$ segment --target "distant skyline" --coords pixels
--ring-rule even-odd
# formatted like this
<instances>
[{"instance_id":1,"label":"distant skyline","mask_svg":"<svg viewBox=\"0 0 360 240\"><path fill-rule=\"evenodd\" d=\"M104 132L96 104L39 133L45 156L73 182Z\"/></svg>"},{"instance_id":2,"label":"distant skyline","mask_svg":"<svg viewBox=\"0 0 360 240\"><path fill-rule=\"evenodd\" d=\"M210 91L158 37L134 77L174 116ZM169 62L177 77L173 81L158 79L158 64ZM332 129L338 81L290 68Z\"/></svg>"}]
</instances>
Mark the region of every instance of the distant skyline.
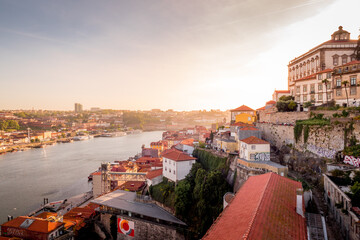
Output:
<instances>
[{"instance_id":1,"label":"distant skyline","mask_svg":"<svg viewBox=\"0 0 360 240\"><path fill-rule=\"evenodd\" d=\"M341 26L351 33L351 39L358 39L360 24L360 0L275 0L270 2L265 0L191 1L162 0L146 1L125 1L111 0L107 1L85 0L72 1L24 0L0 0L0 109L73 110L76 102L81 103L86 110L95 107L106 109L140 110L161 109L188 110L233 109L244 104L254 109L264 106L265 102L270 100L275 89L287 89L287 65L289 61L316 46L330 39L331 34Z\"/></svg>"}]
</instances>

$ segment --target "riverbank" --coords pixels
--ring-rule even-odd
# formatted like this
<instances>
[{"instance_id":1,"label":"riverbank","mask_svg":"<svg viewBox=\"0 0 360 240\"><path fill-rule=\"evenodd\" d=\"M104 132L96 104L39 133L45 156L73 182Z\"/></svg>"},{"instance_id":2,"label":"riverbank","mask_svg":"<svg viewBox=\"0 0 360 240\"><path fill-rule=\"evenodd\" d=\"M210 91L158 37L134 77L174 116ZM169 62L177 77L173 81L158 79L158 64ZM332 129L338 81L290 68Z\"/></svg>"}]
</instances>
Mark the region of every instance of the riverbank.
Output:
<instances>
[{"instance_id":1,"label":"riverbank","mask_svg":"<svg viewBox=\"0 0 360 240\"><path fill-rule=\"evenodd\" d=\"M75 141L71 144L57 144L42 148L35 148L30 151L17 152L0 155L0 197L1 201L0 208L0 224L7 220L7 215L15 216L25 215L34 210L39 208L43 202L43 198L48 198L50 202L71 197L91 190L92 184L88 182L88 174L99 168L102 162L111 162L124 160L139 153L143 144L148 145L152 142L161 139L162 132L144 132L140 134L133 134L120 137L106 137L96 138L84 141Z\"/></svg>"},{"instance_id":2,"label":"riverbank","mask_svg":"<svg viewBox=\"0 0 360 240\"><path fill-rule=\"evenodd\" d=\"M133 130L131 131L121 132L117 132L101 133L92 135L84 136L78 136L62 138L46 141L31 143L23 143L10 145L0 146L0 155L5 154L9 152L13 152L24 151L29 150L35 148L43 148L50 145L54 145L57 143L71 143L75 141L83 141L91 139L95 137L97 138L100 137L122 137L128 135L136 134L140 134L143 132L140 130Z\"/></svg>"}]
</instances>

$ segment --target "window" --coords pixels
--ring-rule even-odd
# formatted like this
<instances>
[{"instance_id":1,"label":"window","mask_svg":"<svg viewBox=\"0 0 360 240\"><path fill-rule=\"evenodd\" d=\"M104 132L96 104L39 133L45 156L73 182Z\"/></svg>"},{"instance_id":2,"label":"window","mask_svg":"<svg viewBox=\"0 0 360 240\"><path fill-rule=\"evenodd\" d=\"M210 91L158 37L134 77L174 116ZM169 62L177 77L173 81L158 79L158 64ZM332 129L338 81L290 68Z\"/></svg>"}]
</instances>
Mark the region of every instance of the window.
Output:
<instances>
[{"instance_id":1,"label":"window","mask_svg":"<svg viewBox=\"0 0 360 240\"><path fill-rule=\"evenodd\" d=\"M327 75L327 79L330 79L332 77L332 73L330 72L328 72Z\"/></svg>"},{"instance_id":2,"label":"window","mask_svg":"<svg viewBox=\"0 0 360 240\"><path fill-rule=\"evenodd\" d=\"M332 97L332 93L330 92L331 93L327 93L327 98L329 101Z\"/></svg>"},{"instance_id":3,"label":"window","mask_svg":"<svg viewBox=\"0 0 360 240\"><path fill-rule=\"evenodd\" d=\"M173 170L173 174L175 174L175 170Z\"/></svg>"},{"instance_id":4,"label":"window","mask_svg":"<svg viewBox=\"0 0 360 240\"><path fill-rule=\"evenodd\" d=\"M347 55L343 55L342 58L342 64L346 64L347 62Z\"/></svg>"},{"instance_id":5,"label":"window","mask_svg":"<svg viewBox=\"0 0 360 240\"><path fill-rule=\"evenodd\" d=\"M331 82L330 82L328 83L327 84L327 90L331 89Z\"/></svg>"},{"instance_id":6,"label":"window","mask_svg":"<svg viewBox=\"0 0 360 240\"><path fill-rule=\"evenodd\" d=\"M307 100L307 95L304 95L303 97L303 101L306 102Z\"/></svg>"},{"instance_id":7,"label":"window","mask_svg":"<svg viewBox=\"0 0 360 240\"><path fill-rule=\"evenodd\" d=\"M318 95L318 101L323 101L323 95L324 94L320 93Z\"/></svg>"},{"instance_id":8,"label":"window","mask_svg":"<svg viewBox=\"0 0 360 240\"><path fill-rule=\"evenodd\" d=\"M333 56L333 65L336 66L338 65L338 56L334 55L336 56Z\"/></svg>"},{"instance_id":9,"label":"window","mask_svg":"<svg viewBox=\"0 0 360 240\"><path fill-rule=\"evenodd\" d=\"M356 76L351 76L350 79L350 85L352 86L356 86Z\"/></svg>"},{"instance_id":10,"label":"window","mask_svg":"<svg viewBox=\"0 0 360 240\"><path fill-rule=\"evenodd\" d=\"M300 86L297 86L296 89L296 93L300 93Z\"/></svg>"},{"instance_id":11,"label":"window","mask_svg":"<svg viewBox=\"0 0 360 240\"><path fill-rule=\"evenodd\" d=\"M296 96L295 100L297 101L295 102L300 102L300 96Z\"/></svg>"},{"instance_id":12,"label":"window","mask_svg":"<svg viewBox=\"0 0 360 240\"><path fill-rule=\"evenodd\" d=\"M341 96L342 94L341 89L336 89L336 96Z\"/></svg>"},{"instance_id":13,"label":"window","mask_svg":"<svg viewBox=\"0 0 360 240\"><path fill-rule=\"evenodd\" d=\"M253 160L255 159L255 154L250 154L250 159Z\"/></svg>"},{"instance_id":14,"label":"window","mask_svg":"<svg viewBox=\"0 0 360 240\"><path fill-rule=\"evenodd\" d=\"M256 145L251 145L251 149L254 150L256 149Z\"/></svg>"},{"instance_id":15,"label":"window","mask_svg":"<svg viewBox=\"0 0 360 240\"><path fill-rule=\"evenodd\" d=\"M173 161L173 165L175 166L175 161Z\"/></svg>"},{"instance_id":16,"label":"window","mask_svg":"<svg viewBox=\"0 0 360 240\"><path fill-rule=\"evenodd\" d=\"M167 168L165 165L165 170L166 172Z\"/></svg>"},{"instance_id":17,"label":"window","mask_svg":"<svg viewBox=\"0 0 360 240\"><path fill-rule=\"evenodd\" d=\"M336 85L337 87L341 87L341 80L342 79L338 78L336 80Z\"/></svg>"},{"instance_id":18,"label":"window","mask_svg":"<svg viewBox=\"0 0 360 240\"><path fill-rule=\"evenodd\" d=\"M310 91L311 93L315 93L315 84L311 84L310 87Z\"/></svg>"},{"instance_id":19,"label":"window","mask_svg":"<svg viewBox=\"0 0 360 240\"><path fill-rule=\"evenodd\" d=\"M350 87L350 95L356 95L356 87Z\"/></svg>"},{"instance_id":20,"label":"window","mask_svg":"<svg viewBox=\"0 0 360 240\"><path fill-rule=\"evenodd\" d=\"M318 80L322 80L322 74L318 74Z\"/></svg>"},{"instance_id":21,"label":"window","mask_svg":"<svg viewBox=\"0 0 360 240\"><path fill-rule=\"evenodd\" d=\"M307 92L307 85L303 85L303 92Z\"/></svg>"},{"instance_id":22,"label":"window","mask_svg":"<svg viewBox=\"0 0 360 240\"><path fill-rule=\"evenodd\" d=\"M167 159L165 157L165 163L167 163Z\"/></svg>"},{"instance_id":23,"label":"window","mask_svg":"<svg viewBox=\"0 0 360 240\"><path fill-rule=\"evenodd\" d=\"M169 171L171 174L171 169L169 167Z\"/></svg>"},{"instance_id":24,"label":"window","mask_svg":"<svg viewBox=\"0 0 360 240\"><path fill-rule=\"evenodd\" d=\"M322 84L318 84L318 90L321 91L322 89Z\"/></svg>"}]
</instances>

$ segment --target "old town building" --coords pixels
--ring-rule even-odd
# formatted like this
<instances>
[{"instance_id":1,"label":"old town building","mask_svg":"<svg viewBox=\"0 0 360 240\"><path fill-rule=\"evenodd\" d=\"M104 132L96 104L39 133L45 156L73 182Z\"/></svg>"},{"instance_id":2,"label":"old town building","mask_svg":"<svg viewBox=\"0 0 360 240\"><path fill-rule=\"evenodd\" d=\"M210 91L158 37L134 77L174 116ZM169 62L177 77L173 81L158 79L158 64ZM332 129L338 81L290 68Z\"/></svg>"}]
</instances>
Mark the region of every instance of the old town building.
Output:
<instances>
[{"instance_id":1,"label":"old town building","mask_svg":"<svg viewBox=\"0 0 360 240\"><path fill-rule=\"evenodd\" d=\"M318 74L323 73L322 71L346 64L354 60L356 56L354 53L356 46L357 40L350 39L350 33L346 31L341 27L331 35L331 39L317 46L305 53L289 62L288 69L288 88L291 95L295 97L295 100L301 104L309 101L314 103L324 101L325 98L324 93L324 84L321 84L324 79L318 79ZM328 79L331 76L327 76ZM328 91L325 91L326 95Z\"/></svg>"}]
</instances>

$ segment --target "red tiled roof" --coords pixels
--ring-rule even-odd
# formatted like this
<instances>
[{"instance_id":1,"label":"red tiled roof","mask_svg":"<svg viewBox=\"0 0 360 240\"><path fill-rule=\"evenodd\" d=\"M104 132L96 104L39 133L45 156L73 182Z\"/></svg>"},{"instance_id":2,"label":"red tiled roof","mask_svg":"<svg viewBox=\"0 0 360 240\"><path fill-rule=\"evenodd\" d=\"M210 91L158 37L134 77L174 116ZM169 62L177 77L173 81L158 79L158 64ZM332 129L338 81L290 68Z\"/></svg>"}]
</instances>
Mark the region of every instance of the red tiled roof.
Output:
<instances>
[{"instance_id":1,"label":"red tiled roof","mask_svg":"<svg viewBox=\"0 0 360 240\"><path fill-rule=\"evenodd\" d=\"M269 173L256 176L251 176L239 190L231 202L220 215L205 235L203 239L208 240L229 239L227 240L238 239L293 239L299 239L303 240L307 239L306 220L296 212L296 189L302 188L301 183L273 173Z\"/></svg>"},{"instance_id":2,"label":"red tiled roof","mask_svg":"<svg viewBox=\"0 0 360 240\"><path fill-rule=\"evenodd\" d=\"M316 77L317 73L316 73L309 75L305 77L295 80L293 81L300 81L312 79L316 79Z\"/></svg>"},{"instance_id":3,"label":"red tiled roof","mask_svg":"<svg viewBox=\"0 0 360 240\"><path fill-rule=\"evenodd\" d=\"M276 93L290 93L290 90L275 90Z\"/></svg>"},{"instance_id":4,"label":"red tiled roof","mask_svg":"<svg viewBox=\"0 0 360 240\"><path fill-rule=\"evenodd\" d=\"M259 129L255 127L245 127L238 129L242 131L250 130L254 130L259 131Z\"/></svg>"},{"instance_id":5,"label":"red tiled roof","mask_svg":"<svg viewBox=\"0 0 360 240\"><path fill-rule=\"evenodd\" d=\"M343 65L340 66L347 66L355 64L360 64L360 61L358 60L354 60L350 62Z\"/></svg>"},{"instance_id":6,"label":"red tiled roof","mask_svg":"<svg viewBox=\"0 0 360 240\"><path fill-rule=\"evenodd\" d=\"M146 174L146 178L151 179L152 179L161 175L162 175L162 173L163 169L159 169L150 171Z\"/></svg>"},{"instance_id":7,"label":"red tiled roof","mask_svg":"<svg viewBox=\"0 0 360 240\"><path fill-rule=\"evenodd\" d=\"M333 71L333 69L326 69L321 71L320 71L315 74L319 74L324 73L331 72Z\"/></svg>"},{"instance_id":8,"label":"red tiled roof","mask_svg":"<svg viewBox=\"0 0 360 240\"><path fill-rule=\"evenodd\" d=\"M180 142L181 144L185 145L194 146L193 141L194 143L194 139L190 138L188 139L186 139Z\"/></svg>"},{"instance_id":9,"label":"red tiled roof","mask_svg":"<svg viewBox=\"0 0 360 240\"><path fill-rule=\"evenodd\" d=\"M271 104L275 104L277 102L272 100L271 100L267 102L266 101L266 105Z\"/></svg>"},{"instance_id":10,"label":"red tiled roof","mask_svg":"<svg viewBox=\"0 0 360 240\"><path fill-rule=\"evenodd\" d=\"M43 212L35 216L38 218L46 219L53 216L53 217L57 217L57 213L49 212Z\"/></svg>"},{"instance_id":11,"label":"red tiled roof","mask_svg":"<svg viewBox=\"0 0 360 240\"><path fill-rule=\"evenodd\" d=\"M51 222L44 219L31 217L21 216L18 217L3 224L1 225L3 226L17 228L21 228L20 225L28 219L30 220L34 220L27 228L23 228L23 229L27 229L29 231L44 233L49 233L57 229L63 225L64 225L64 223L58 222Z\"/></svg>"},{"instance_id":12,"label":"red tiled roof","mask_svg":"<svg viewBox=\"0 0 360 240\"><path fill-rule=\"evenodd\" d=\"M123 190L134 191L132 192L136 191L139 191L145 184L145 182L143 181L128 181L118 187L117 189Z\"/></svg>"},{"instance_id":13,"label":"red tiled roof","mask_svg":"<svg viewBox=\"0 0 360 240\"><path fill-rule=\"evenodd\" d=\"M167 158L176 161L181 161L194 160L197 158L191 157L191 156L184 153L183 152L176 149L170 149L170 151L167 151L165 154L161 155L165 158Z\"/></svg>"},{"instance_id":14,"label":"red tiled roof","mask_svg":"<svg viewBox=\"0 0 360 240\"><path fill-rule=\"evenodd\" d=\"M269 144L269 142L265 141L254 136L251 136L245 139L239 140L243 142L244 142L248 144Z\"/></svg>"},{"instance_id":15,"label":"red tiled roof","mask_svg":"<svg viewBox=\"0 0 360 240\"><path fill-rule=\"evenodd\" d=\"M94 172L90 175L101 175L101 172L97 171L98 172Z\"/></svg>"},{"instance_id":16,"label":"red tiled roof","mask_svg":"<svg viewBox=\"0 0 360 240\"><path fill-rule=\"evenodd\" d=\"M231 112L236 111L254 111L254 110L245 105L243 105L235 109L230 110Z\"/></svg>"},{"instance_id":17,"label":"red tiled roof","mask_svg":"<svg viewBox=\"0 0 360 240\"><path fill-rule=\"evenodd\" d=\"M265 106L262 107L255 110L259 111L264 110L265 110Z\"/></svg>"}]
</instances>

